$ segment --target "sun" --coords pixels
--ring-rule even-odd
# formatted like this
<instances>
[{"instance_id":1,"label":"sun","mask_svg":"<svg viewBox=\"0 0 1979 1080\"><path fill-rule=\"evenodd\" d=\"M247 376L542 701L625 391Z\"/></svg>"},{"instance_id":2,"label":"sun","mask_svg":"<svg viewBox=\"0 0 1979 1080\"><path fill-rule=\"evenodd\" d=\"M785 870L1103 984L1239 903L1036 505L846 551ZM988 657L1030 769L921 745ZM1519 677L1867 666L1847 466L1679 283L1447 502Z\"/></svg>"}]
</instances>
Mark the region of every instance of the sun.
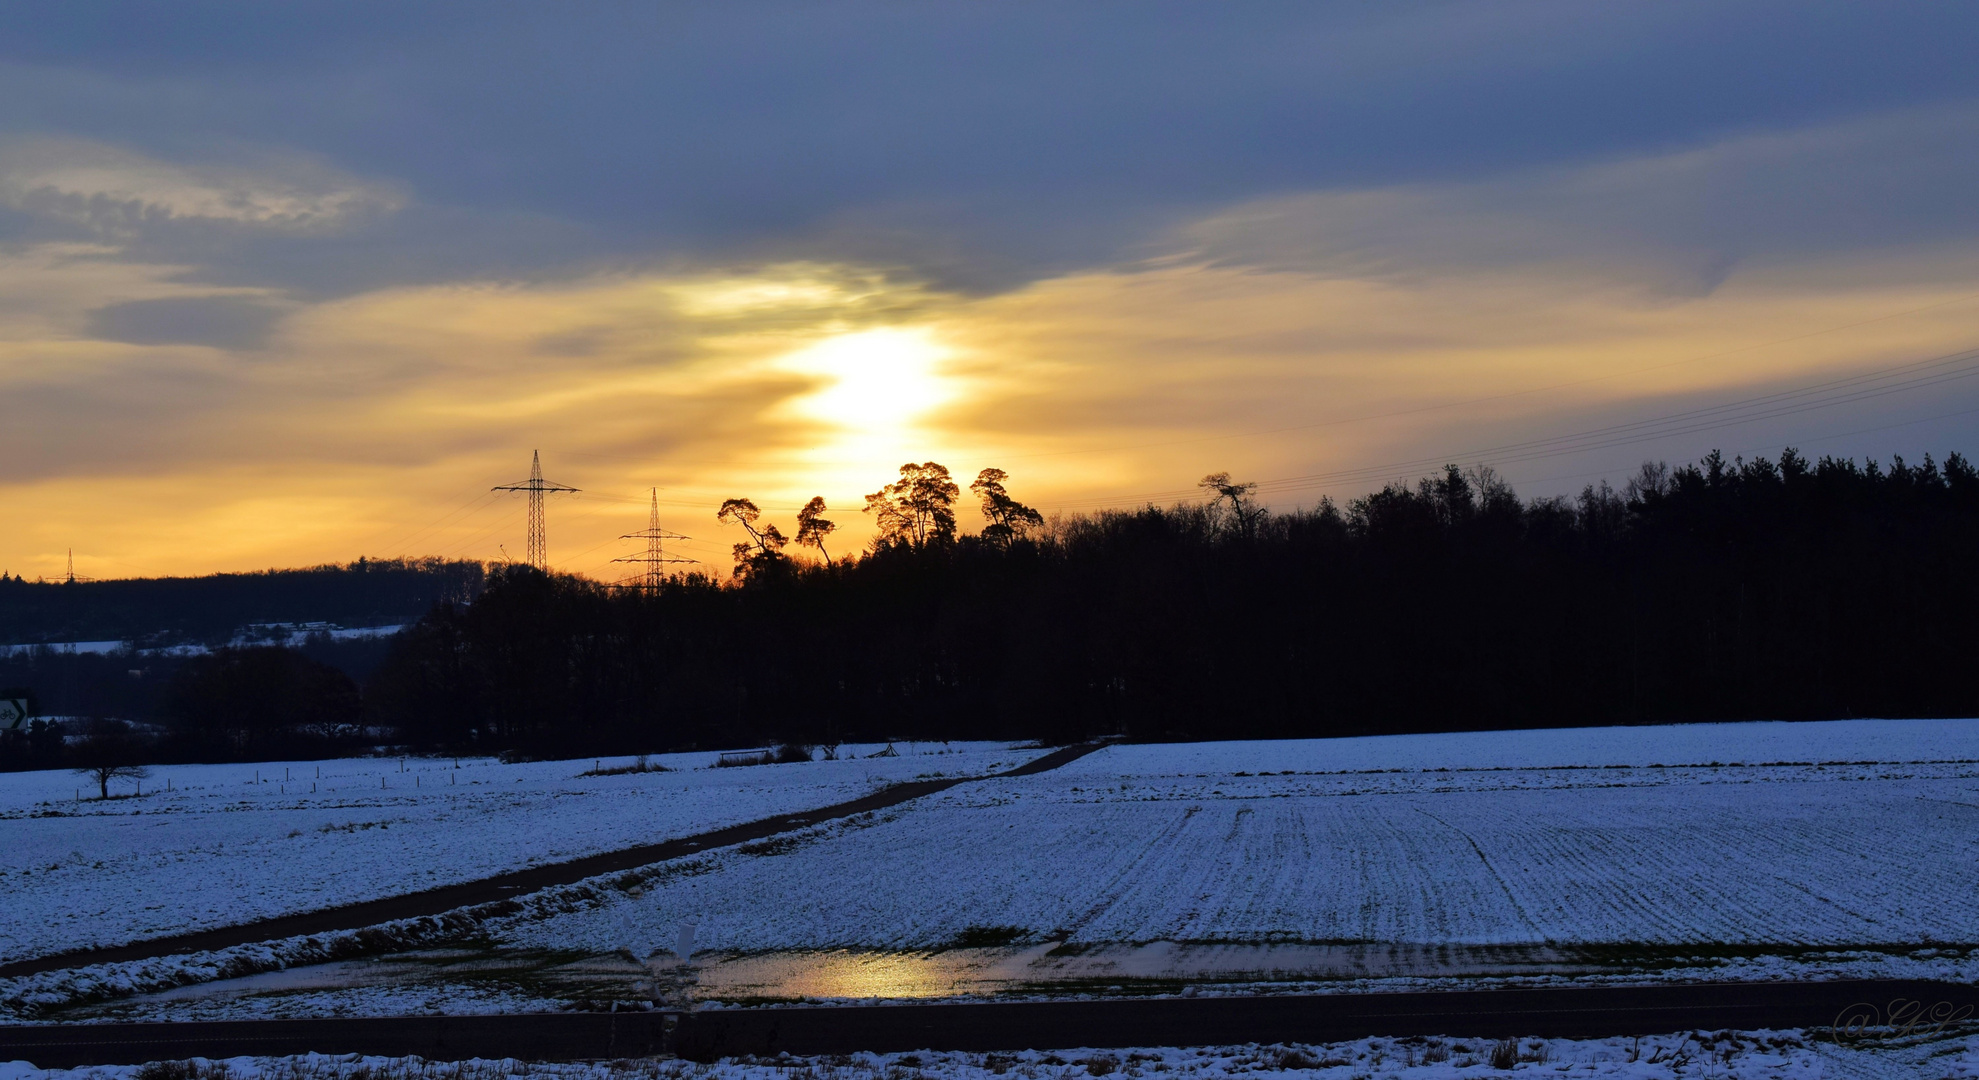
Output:
<instances>
[{"instance_id":1,"label":"sun","mask_svg":"<svg viewBox=\"0 0 1979 1080\"><path fill-rule=\"evenodd\" d=\"M904 433L917 425L921 417L956 396L956 389L942 372L943 363L952 353L924 328L880 328L849 333L828 339L780 359L778 368L825 380L818 389L795 400L792 406L803 415L869 439Z\"/></svg>"}]
</instances>

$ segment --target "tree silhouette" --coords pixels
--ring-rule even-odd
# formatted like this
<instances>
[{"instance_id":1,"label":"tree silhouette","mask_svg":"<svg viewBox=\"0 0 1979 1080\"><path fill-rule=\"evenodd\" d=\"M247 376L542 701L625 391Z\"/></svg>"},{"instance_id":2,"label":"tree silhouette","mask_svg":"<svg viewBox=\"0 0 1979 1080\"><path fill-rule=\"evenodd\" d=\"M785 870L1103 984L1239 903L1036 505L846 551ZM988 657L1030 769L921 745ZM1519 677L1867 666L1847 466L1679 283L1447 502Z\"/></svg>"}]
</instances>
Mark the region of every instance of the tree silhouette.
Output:
<instances>
[{"instance_id":1,"label":"tree silhouette","mask_svg":"<svg viewBox=\"0 0 1979 1080\"><path fill-rule=\"evenodd\" d=\"M980 471L970 490L978 496L984 516L991 523L983 529L981 536L986 540L1001 547L1007 547L1011 541L1021 538L1027 530L1043 525L1043 518L1036 510L1012 498L1002 484L1009 477L1005 470L986 468Z\"/></svg>"},{"instance_id":2,"label":"tree silhouette","mask_svg":"<svg viewBox=\"0 0 1979 1080\"><path fill-rule=\"evenodd\" d=\"M344 673L311 659L299 651L276 645L220 649L188 661L176 671L165 692L164 706L177 742L225 754L306 749L352 741L361 736L363 704L357 685Z\"/></svg>"},{"instance_id":3,"label":"tree silhouette","mask_svg":"<svg viewBox=\"0 0 1979 1080\"><path fill-rule=\"evenodd\" d=\"M749 536L749 541L735 544L732 549L738 572L746 575L764 572L782 558L782 549L788 542L774 524L756 525L762 516L760 510L751 500L744 498L730 498L723 502L717 512L717 519L724 524L739 524Z\"/></svg>"},{"instance_id":4,"label":"tree silhouette","mask_svg":"<svg viewBox=\"0 0 1979 1080\"><path fill-rule=\"evenodd\" d=\"M867 496L865 511L875 515L881 545L904 544L919 547L929 543L952 541L957 533L953 505L961 492L946 467L934 462L920 464L907 463L900 467L900 479Z\"/></svg>"},{"instance_id":5,"label":"tree silhouette","mask_svg":"<svg viewBox=\"0 0 1979 1080\"><path fill-rule=\"evenodd\" d=\"M800 546L817 548L822 559L829 564L830 558L824 544L825 537L836 529L836 524L822 516L827 508L823 496L814 496L799 512L797 517L798 527L795 539Z\"/></svg>"},{"instance_id":6,"label":"tree silhouette","mask_svg":"<svg viewBox=\"0 0 1979 1080\"><path fill-rule=\"evenodd\" d=\"M1235 525L1238 533L1247 539L1255 538L1257 526L1268 513L1266 509L1255 505L1251 497L1256 492L1257 484L1253 482L1234 482L1228 472L1217 472L1204 476L1197 485L1211 496L1211 506L1217 510L1222 519Z\"/></svg>"},{"instance_id":7,"label":"tree silhouette","mask_svg":"<svg viewBox=\"0 0 1979 1080\"><path fill-rule=\"evenodd\" d=\"M149 775L149 770L140 764L143 748L124 725L107 721L96 721L71 750L71 756L77 766L73 771L99 783L99 798L108 799L108 785L112 780L122 778L141 780Z\"/></svg>"},{"instance_id":8,"label":"tree silhouette","mask_svg":"<svg viewBox=\"0 0 1979 1080\"><path fill-rule=\"evenodd\" d=\"M728 582L694 573L636 592L526 566L492 568L485 591L440 604L391 640L361 699L345 676L300 662L312 650L226 649L183 659L148 652L138 678L127 655L18 650L0 658L0 687L73 685L65 715L112 716L168 726L136 761L257 760L344 752L374 732L391 745L550 757L920 737L1070 740L1105 731L1152 739L1287 738L1745 718L1968 717L1979 713L1971 661L1979 642L1979 471L1964 456L1863 462L1781 452L1770 459L1712 456L1690 465L1654 463L1573 494L1523 500L1489 468L1442 469L1339 503L1264 511L1250 486L1219 475L1190 503L1066 515L1010 544L993 532L932 542L945 475L916 464L875 505L903 524L873 555L824 563L781 556ZM140 585L160 598L252 588L198 608L244 614L263 590L329 580L351 590L416 578L415 567L359 564L322 573L248 576ZM80 640L101 585L46 585L0 582L0 627L39 611L40 640ZM47 723L0 735L0 769L77 767L80 740ZM752 558L779 546L753 502L734 500L722 520L748 524ZM971 498L1007 493L1008 477L984 469ZM1014 508L991 499L984 524L1021 524ZM380 613L403 588L359 594ZM1243 680L1243 707L1229 706L1231 680ZM168 611L162 598L127 610Z\"/></svg>"}]
</instances>

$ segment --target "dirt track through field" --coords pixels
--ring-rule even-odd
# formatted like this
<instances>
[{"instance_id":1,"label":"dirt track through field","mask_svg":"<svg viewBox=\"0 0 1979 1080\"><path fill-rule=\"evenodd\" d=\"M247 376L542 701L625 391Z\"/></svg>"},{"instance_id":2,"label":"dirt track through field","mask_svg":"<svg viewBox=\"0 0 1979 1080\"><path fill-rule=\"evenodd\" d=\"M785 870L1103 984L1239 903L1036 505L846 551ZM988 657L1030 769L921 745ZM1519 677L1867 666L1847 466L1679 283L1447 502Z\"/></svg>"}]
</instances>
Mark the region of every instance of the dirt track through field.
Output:
<instances>
[{"instance_id":1,"label":"dirt track through field","mask_svg":"<svg viewBox=\"0 0 1979 1080\"><path fill-rule=\"evenodd\" d=\"M986 777L964 777L899 783L860 798L809 811L781 815L698 834L403 895L203 931L144 940L126 945L80 950L0 964L0 977L20 976L97 964L122 962L219 949L297 936L353 930L395 920L434 916L454 909L516 898L540 890L806 828L823 822L887 808ZM1101 742L1065 747L994 777L1019 777L1053 770L1101 747Z\"/></svg>"},{"instance_id":2,"label":"dirt track through field","mask_svg":"<svg viewBox=\"0 0 1979 1080\"><path fill-rule=\"evenodd\" d=\"M436 1061L512 1058L538 1061L620 1059L667 1054L703 1061L741 1054L831 1054L919 1050L990 1051L1331 1042L1374 1036L1437 1036L1489 1040L1509 1037L1592 1038L1698 1031L1812 1028L1815 1038L1851 1037L1850 1022L1883 1023L1892 1002L1916 1002L1944 1015L1971 1015L1979 988L1960 984L1886 981L1832 981L1306 995L712 1010L698 1013L644 1012L362 1018L166 1023L0 1026L0 1060L21 1059L45 1068L310 1053L417 1056Z\"/></svg>"}]
</instances>

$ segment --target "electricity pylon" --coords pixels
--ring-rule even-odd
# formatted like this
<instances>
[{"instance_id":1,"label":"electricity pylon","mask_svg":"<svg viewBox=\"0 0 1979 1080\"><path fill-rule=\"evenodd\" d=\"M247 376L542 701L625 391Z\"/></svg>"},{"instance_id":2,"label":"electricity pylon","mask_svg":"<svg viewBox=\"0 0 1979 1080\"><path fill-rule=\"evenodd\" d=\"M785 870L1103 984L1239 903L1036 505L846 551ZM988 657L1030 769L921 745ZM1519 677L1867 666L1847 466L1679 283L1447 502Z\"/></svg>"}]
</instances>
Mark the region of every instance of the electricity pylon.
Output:
<instances>
[{"instance_id":1,"label":"electricity pylon","mask_svg":"<svg viewBox=\"0 0 1979 1080\"><path fill-rule=\"evenodd\" d=\"M657 488L652 490L652 498L648 528L642 531L623 535L621 539L645 539L647 543L645 553L613 559L614 563L635 563L644 565L643 583L633 585L637 578L623 584L657 591L664 581L666 563L698 563L695 559L667 555L662 547L665 539L686 540L690 537L664 530L660 527L657 503Z\"/></svg>"},{"instance_id":2,"label":"electricity pylon","mask_svg":"<svg viewBox=\"0 0 1979 1080\"><path fill-rule=\"evenodd\" d=\"M65 583L70 584L95 581L94 577L79 576L74 572L73 561L73 551L71 547L67 552Z\"/></svg>"},{"instance_id":3,"label":"electricity pylon","mask_svg":"<svg viewBox=\"0 0 1979 1080\"><path fill-rule=\"evenodd\" d=\"M545 493L575 493L581 489L546 481L542 475L539 451L532 451L532 465L529 480L493 487L491 491L527 492L528 498L527 562L539 568L547 568L547 548L544 509Z\"/></svg>"}]
</instances>

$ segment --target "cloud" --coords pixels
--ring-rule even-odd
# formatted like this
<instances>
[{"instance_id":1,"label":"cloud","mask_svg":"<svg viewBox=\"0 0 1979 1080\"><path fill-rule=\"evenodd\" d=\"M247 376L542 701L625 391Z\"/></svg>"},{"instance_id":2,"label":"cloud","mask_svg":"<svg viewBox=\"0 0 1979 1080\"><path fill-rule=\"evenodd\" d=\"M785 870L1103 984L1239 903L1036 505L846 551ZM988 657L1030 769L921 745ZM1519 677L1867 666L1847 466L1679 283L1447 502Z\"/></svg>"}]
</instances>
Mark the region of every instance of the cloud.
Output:
<instances>
[{"instance_id":1,"label":"cloud","mask_svg":"<svg viewBox=\"0 0 1979 1080\"><path fill-rule=\"evenodd\" d=\"M1442 4L1254 3L1237 12L1178 3L1138 7L843 4L776 11L592 4L414 12L394 5L287 9L219 3L164 14L52 12L0 38L0 125L137 156L37 164L22 175L60 210L110 230L134 220L251 224L255 241L154 229L145 259L201 266L201 279L324 294L466 279L546 279L614 270L797 261L869 267L979 295L1160 252L1167 233L1228 206L1314 192L1400 191L1657 157L1743 138L1954 105L1979 98L1979 20L1964 8L1832 6L1813 17L1794 5L1735 2L1479 8ZM1803 173L1798 191L1891 177L1886 189L1954 187L1966 174L1940 171L1914 144L1886 162L1867 157L1824 179ZM1896 213L1883 199L1842 214L1872 233ZM1681 272L1698 288L1725 259L1705 254ZM353 228L375 205L398 206L391 228ZM339 239L314 246L289 240L334 222ZM1792 211L1792 196L1752 217L1758 223ZM242 158L242 146L275 157L282 167Z\"/></svg>"},{"instance_id":2,"label":"cloud","mask_svg":"<svg viewBox=\"0 0 1979 1080\"><path fill-rule=\"evenodd\" d=\"M855 546L868 524L855 509L903 460L940 460L965 477L988 465L1010 470L1018 497L1050 509L1169 498L1215 468L1262 480L1470 450L1937 353L1966 344L1979 266L1946 255L1889 262L1829 256L1808 264L1746 268L1709 294L1648 305L1637 288L1555 264L1445 267L1430 275L1354 277L1193 261L1069 275L983 298L943 293L857 268L804 265L605 275L554 283L481 282L385 290L296 306L251 365L214 352L65 337L55 325L0 311L0 390L12 405L10 498L29 522L0 546L0 561L32 573L69 543L150 569L203 570L375 555L439 553L491 557L518 534L517 508L485 491L520 474L538 448L552 477L586 492L551 509L551 557L568 568L609 575L617 537L644 524L645 490L660 487L665 524L697 538L681 550L725 567L712 507L730 495L752 496L781 522L811 494L825 495ZM1512 477L1523 485L1559 474L1626 471L1642 457L1766 445L1775 432L1755 428L1528 465ZM1921 407L1913 396L1779 430L1797 440ZM149 278L75 276L69 286L126 291L175 287ZM1358 494L1365 479L1280 492L1283 502ZM1956 394L1921 404L1951 409ZM80 263L92 275L123 267Z\"/></svg>"},{"instance_id":3,"label":"cloud","mask_svg":"<svg viewBox=\"0 0 1979 1080\"><path fill-rule=\"evenodd\" d=\"M36 215L72 222L110 236L129 235L159 222L206 221L295 233L318 233L338 229L361 217L389 213L403 205L404 196L385 185L361 182L295 154L267 155L250 165L208 162L191 165L168 162L105 143L73 138L27 138L0 145L0 204Z\"/></svg>"},{"instance_id":4,"label":"cloud","mask_svg":"<svg viewBox=\"0 0 1979 1080\"><path fill-rule=\"evenodd\" d=\"M101 340L143 345L201 345L230 350L256 349L263 346L286 311L256 298L213 296L133 301L99 308L89 314L87 334Z\"/></svg>"},{"instance_id":5,"label":"cloud","mask_svg":"<svg viewBox=\"0 0 1979 1080\"><path fill-rule=\"evenodd\" d=\"M724 561L711 506L736 494L776 507L821 493L849 508L908 458L1011 470L1019 497L1053 507L1167 493L1221 467L1261 480L1457 452L1966 346L1979 274L1979 19L1963 8L1799 8L1756 2L1481 9L1457 4L1170 6L836 4L831 9L593 5L476 9L201 3L101 19L67 6L0 32L0 385L8 401L9 501L27 524L0 547L15 570L66 546L150 552L149 568L200 570L404 552L491 555L520 508L486 495L541 447L551 475L587 490L552 513L552 558L604 560L643 517L648 487L708 559ZM1681 440L1533 467L1522 484L1707 448ZM1906 397L1828 424L1738 433L1727 449L1905 418Z\"/></svg>"},{"instance_id":6,"label":"cloud","mask_svg":"<svg viewBox=\"0 0 1979 1080\"><path fill-rule=\"evenodd\" d=\"M1871 116L1797 131L1755 133L1678 151L1441 183L1285 195L1233 205L1178 230L1175 244L1212 263L1367 279L1405 279L1490 268L1572 267L1592 285L1626 282L1666 298L1708 295L1744 266L1773 266L1883 250L1970 248L1979 238L1979 206L1968 195L1979 182L1979 105L1962 105Z\"/></svg>"}]
</instances>

